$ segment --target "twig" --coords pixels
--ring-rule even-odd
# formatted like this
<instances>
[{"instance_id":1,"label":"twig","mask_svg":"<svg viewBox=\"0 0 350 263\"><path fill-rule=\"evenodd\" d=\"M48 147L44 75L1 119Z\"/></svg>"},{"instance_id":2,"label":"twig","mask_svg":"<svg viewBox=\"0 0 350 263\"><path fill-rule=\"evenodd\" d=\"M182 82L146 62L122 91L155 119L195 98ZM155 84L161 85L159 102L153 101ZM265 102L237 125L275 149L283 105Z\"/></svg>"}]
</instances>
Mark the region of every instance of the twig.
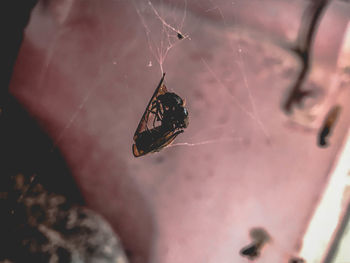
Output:
<instances>
[{"instance_id":1,"label":"twig","mask_svg":"<svg viewBox=\"0 0 350 263\"><path fill-rule=\"evenodd\" d=\"M316 30L321 18L324 11L331 0L311 0L309 5L304 12L301 26L298 33L298 37L296 45L293 50L299 58L301 62L301 70L285 103L283 106L284 110L288 113L292 113L292 107L295 103L300 104L305 97L310 95L313 91L306 91L301 90L302 84L303 84L310 69L310 64L311 50Z\"/></svg>"}]
</instances>

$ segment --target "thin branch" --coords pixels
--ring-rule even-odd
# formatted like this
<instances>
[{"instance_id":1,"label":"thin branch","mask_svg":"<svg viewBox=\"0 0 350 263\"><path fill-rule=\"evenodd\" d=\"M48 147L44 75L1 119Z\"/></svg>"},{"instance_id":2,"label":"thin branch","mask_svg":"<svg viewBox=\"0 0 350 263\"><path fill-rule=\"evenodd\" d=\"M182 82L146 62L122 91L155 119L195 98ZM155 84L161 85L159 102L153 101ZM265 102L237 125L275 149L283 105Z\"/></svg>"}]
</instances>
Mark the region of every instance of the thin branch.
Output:
<instances>
[{"instance_id":1,"label":"thin branch","mask_svg":"<svg viewBox=\"0 0 350 263\"><path fill-rule=\"evenodd\" d=\"M292 113L292 107L295 103L300 104L303 99L308 96L313 92L300 90L309 72L310 68L310 61L313 41L316 33L317 27L324 12L327 6L331 0L312 0L309 5L304 12L300 29L298 33L298 37L296 45L293 50L297 55L301 62L301 69L298 76L288 97L283 107L287 113Z\"/></svg>"}]
</instances>

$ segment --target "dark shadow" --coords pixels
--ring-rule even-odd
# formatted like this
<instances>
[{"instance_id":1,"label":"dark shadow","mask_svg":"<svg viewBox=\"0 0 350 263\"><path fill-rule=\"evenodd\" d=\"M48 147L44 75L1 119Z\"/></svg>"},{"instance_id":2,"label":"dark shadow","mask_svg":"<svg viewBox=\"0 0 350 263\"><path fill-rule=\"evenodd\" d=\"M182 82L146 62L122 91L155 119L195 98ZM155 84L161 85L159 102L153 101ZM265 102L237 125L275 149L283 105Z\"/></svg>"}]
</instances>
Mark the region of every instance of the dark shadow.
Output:
<instances>
[{"instance_id":1,"label":"dark shadow","mask_svg":"<svg viewBox=\"0 0 350 263\"><path fill-rule=\"evenodd\" d=\"M58 150L51 151L53 143L46 133L42 131L36 122L9 93L8 88L16 58L22 42L24 29L28 23L31 11L37 1L33 0L22 1L20 0L7 0L2 2L2 9L6 14L2 21L4 25L2 35L1 58L0 63L2 70L0 81L0 172L0 217L1 219L0 230L1 235L0 240L0 260L7 258L12 253L18 253L16 249L16 243L20 242L22 236L17 236L14 230L20 225L28 224L22 220L26 217L19 215L15 216L21 220L14 220L12 214L16 211L25 211L19 207L18 200L19 196L14 184L14 177L19 174L22 174L27 182L34 179L36 183L40 183L50 192L64 195L73 204L83 204L83 199L71 175L65 161Z\"/></svg>"}]
</instances>

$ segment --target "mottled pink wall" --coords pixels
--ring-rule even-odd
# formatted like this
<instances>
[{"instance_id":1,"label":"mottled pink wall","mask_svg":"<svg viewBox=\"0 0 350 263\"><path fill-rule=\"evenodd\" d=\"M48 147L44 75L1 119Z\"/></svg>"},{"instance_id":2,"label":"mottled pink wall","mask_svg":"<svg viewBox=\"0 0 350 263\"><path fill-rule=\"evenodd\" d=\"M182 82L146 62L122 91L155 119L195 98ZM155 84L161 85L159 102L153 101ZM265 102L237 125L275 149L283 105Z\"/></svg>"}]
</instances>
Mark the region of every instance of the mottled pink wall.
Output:
<instances>
[{"instance_id":1,"label":"mottled pink wall","mask_svg":"<svg viewBox=\"0 0 350 263\"><path fill-rule=\"evenodd\" d=\"M312 79L320 92L313 102L328 105L338 100L344 108L328 148L322 149L317 146L317 129L311 124L305 128L290 124L292 119L281 110L281 104L297 73L300 66L295 56L281 45L295 39L305 1L250 1L187 1L152 1L154 8L165 21L188 37L180 41L176 39L176 32L164 26L147 1L113 1L68 0L52 1L44 8L40 3L34 10L17 63L10 90L52 136L56 146L61 149L90 207L102 213L111 223L132 255L132 262L178 263L213 263L248 262L239 255L239 250L250 242L249 229L258 226L264 227L274 240L264 250L259 262L284 262L300 248L304 231L328 179L328 173L349 125L349 107L345 102L350 98L349 85L341 91L341 97L329 102L325 96L336 73L336 62L350 10L349 5L334 3L328 10L319 29L314 49L316 74ZM161 76L160 65L155 56L165 55L169 42L171 47L162 65L166 74L166 87L186 99L191 122L185 133L178 136L175 143L184 143L141 158L134 158L131 151L132 138L140 118Z\"/></svg>"}]
</instances>

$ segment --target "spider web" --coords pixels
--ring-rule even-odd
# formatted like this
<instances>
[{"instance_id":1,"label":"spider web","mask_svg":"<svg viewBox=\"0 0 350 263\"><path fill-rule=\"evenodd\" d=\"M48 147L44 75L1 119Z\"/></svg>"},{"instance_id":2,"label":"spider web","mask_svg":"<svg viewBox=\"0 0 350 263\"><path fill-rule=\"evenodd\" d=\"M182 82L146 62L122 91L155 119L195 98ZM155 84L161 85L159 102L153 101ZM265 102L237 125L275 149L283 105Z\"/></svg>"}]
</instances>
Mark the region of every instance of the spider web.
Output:
<instances>
[{"instance_id":1,"label":"spider web","mask_svg":"<svg viewBox=\"0 0 350 263\"><path fill-rule=\"evenodd\" d=\"M161 74L165 73L163 65L166 60L169 53L174 49L181 49L181 42L186 41L196 42L195 38L192 41L191 36L187 33L185 25L187 17L187 8L188 2L185 0L175 3L165 3L161 1L156 2L148 1L143 2L135 1L132 2L137 13L147 39L148 47L153 57L157 62L160 68ZM244 87L249 100L251 110L248 110L233 93L231 89L224 84L205 58L201 57L201 62L218 83L220 87L228 93L231 98L233 103L258 126L265 138L269 141L270 135L259 116L253 93L250 87L245 67L244 56L242 53L243 48L239 46L234 47L231 42L232 60L237 53L239 58L235 62L238 66L240 70L240 74L244 82ZM222 138L204 140L197 143L188 142L180 143L174 143L168 147L181 146L196 146L215 143L240 142L243 138L231 134ZM210 1L212 6L206 10L209 12L218 11L222 20L226 26L225 18L221 9L218 5L215 5L213 1ZM148 64L149 67L153 66L151 59Z\"/></svg>"},{"instance_id":2,"label":"spider web","mask_svg":"<svg viewBox=\"0 0 350 263\"><path fill-rule=\"evenodd\" d=\"M187 9L188 1L186 0L176 2L150 1L133 1L131 2L137 14L141 25L144 30L150 52L152 56L146 66L153 67L153 60L155 60L159 66L162 75L164 72L164 64L170 52L175 49L182 49L181 44L186 41L190 41L197 46L196 40L192 41L191 37L187 32L185 25L188 14ZM244 88L248 97L250 111L247 106L242 104L229 87L223 83L218 74L206 59L201 56L201 62L205 67L210 75L212 75L222 89L226 91L232 100L233 104L237 106L245 115L255 122L267 140L269 140L270 136L259 116L253 93L250 86L246 72L244 57L243 47L231 43L231 56L239 68L239 72L244 82ZM52 150L56 147L76 119L80 112L85 106L91 95L97 87L89 89L78 106L76 110L56 138L55 138ZM193 146L217 143L236 142L242 141L242 137L234 136L234 131L227 136L214 139L211 138L195 143L190 142L173 144L169 147L178 146ZM210 12L218 12L225 26L227 26L225 18L221 7L210 0L212 6L205 11Z\"/></svg>"},{"instance_id":3,"label":"spider web","mask_svg":"<svg viewBox=\"0 0 350 263\"><path fill-rule=\"evenodd\" d=\"M154 58L158 62L162 75L164 72L163 65L166 58L171 49L179 44L179 42L191 38L183 31L184 23L186 18L187 12L187 0L184 0L183 5L183 14L179 19L175 13L165 16L163 13L165 12L163 4L159 11L151 1L141 2L143 3L137 3L133 0L133 4L144 28L146 35L148 43L149 48ZM154 66L150 59L148 66ZM149 21L149 19L153 14L153 21ZM152 29L156 26L156 30ZM158 31L155 35L154 31ZM156 34L158 36L158 40L156 36Z\"/></svg>"},{"instance_id":4,"label":"spider web","mask_svg":"<svg viewBox=\"0 0 350 263\"><path fill-rule=\"evenodd\" d=\"M180 7L171 3L170 8L166 8L161 4L156 4L151 1L139 3L132 2L138 15L148 43L148 47L153 57L159 65L160 73L164 72L163 65L167 58L169 53L175 49L181 49L184 41L191 41L196 43L196 40L191 38L186 31L185 23L187 18L187 1L184 0ZM220 75L204 56L200 57L200 62L217 83L220 88L229 96L233 104L237 106L240 111L256 124L266 138L269 139L270 135L259 115L259 110L247 71L247 64L245 60L245 56L249 51L239 43L237 44L230 42L230 57L237 66L239 70L234 73L240 75L244 84L242 87L248 99L246 104L243 104L232 90L225 83ZM170 147L195 147L210 144L225 143L234 142L238 143L242 142L243 138L232 135L232 136L202 140L199 142L183 142L170 145ZM65 132L72 124L81 110L94 92L96 88L90 88L85 95L77 107L77 109L71 117L55 141L54 148L60 140ZM225 26L228 27L228 23L223 11L224 6L220 6L211 1L212 5L206 12L217 12ZM227 127L222 127L215 125L214 129L224 129ZM100 75L104 73L106 68L101 68ZM152 60L150 60L147 66L153 66ZM101 83L96 83L97 88ZM180 9L181 16L178 15Z\"/></svg>"},{"instance_id":5,"label":"spider web","mask_svg":"<svg viewBox=\"0 0 350 263\"><path fill-rule=\"evenodd\" d=\"M234 47L231 38L230 40L230 47L231 51L232 59L235 59L234 54L238 54L238 58L235 62L238 66L241 75L243 79L244 87L248 95L249 100L252 110L248 111L237 99L232 93L230 89L224 84L224 87L230 95L233 101L246 115L257 123L263 133L265 137L269 142L270 138L270 135L266 128L263 124L257 112L257 109L254 97L247 78L243 53L243 48L239 42L236 47ZM223 22L225 27L228 28L228 24L226 22L224 15L220 6L213 4L215 3L211 0L210 1L213 7L207 10L207 12L216 10L221 18ZM209 64L205 63L208 68L209 68ZM214 75L213 70L209 69ZM233 4L235 3L230 3Z\"/></svg>"},{"instance_id":6,"label":"spider web","mask_svg":"<svg viewBox=\"0 0 350 263\"><path fill-rule=\"evenodd\" d=\"M137 14L140 25L144 30L151 56L146 66L153 67L153 59L159 66L160 72L164 74L164 64L170 52L176 49L182 49L184 41L190 41L194 45L199 45L198 40L189 35L186 26L189 14L188 9L188 5L193 3L186 0L169 2L170 1L140 1L132 0L131 4L134 8ZM250 83L246 59L246 55L249 54L249 49L239 43L233 43L232 39L228 39L229 41L230 50L228 57L237 65L238 71L234 72L232 71L232 75L239 75L242 80L242 88L248 101L244 104L230 87L227 86L218 72L214 70L217 68L209 62L205 57L201 56L200 61L209 75L211 75L218 85L231 99L233 104L257 126L267 141L270 141L270 133L266 128L260 115L254 92ZM234 2L224 4L210 0L208 0L206 12L210 15L213 13L218 16L224 26L224 29L230 30L230 26L229 19L225 17L225 8L234 8ZM91 89L87 93L66 125L55 141L54 148L59 142L67 129L71 126L79 112L84 106L95 89ZM181 145L192 146L218 142L225 142L230 139L236 141L238 140L231 135L224 139L211 139L196 144L190 143L175 144L172 146Z\"/></svg>"}]
</instances>

